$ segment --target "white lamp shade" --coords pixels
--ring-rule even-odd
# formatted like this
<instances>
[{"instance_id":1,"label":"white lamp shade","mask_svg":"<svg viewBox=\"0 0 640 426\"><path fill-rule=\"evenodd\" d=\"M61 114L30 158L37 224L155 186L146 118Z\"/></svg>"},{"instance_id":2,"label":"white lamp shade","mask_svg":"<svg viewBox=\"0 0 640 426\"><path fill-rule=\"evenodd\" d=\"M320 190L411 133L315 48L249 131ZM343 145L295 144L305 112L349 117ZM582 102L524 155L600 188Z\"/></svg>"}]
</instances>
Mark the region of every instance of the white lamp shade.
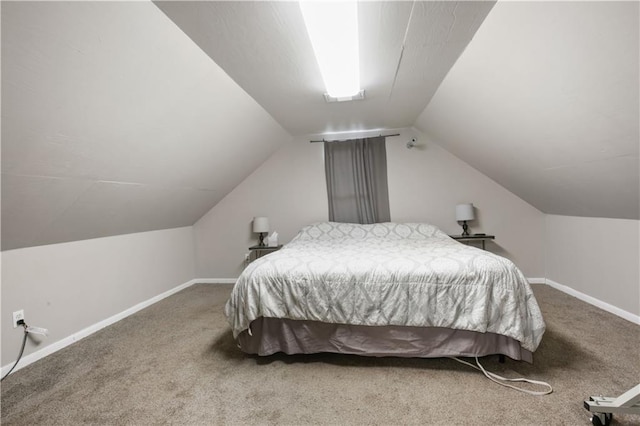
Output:
<instances>
[{"instance_id":1,"label":"white lamp shade","mask_svg":"<svg viewBox=\"0 0 640 426\"><path fill-rule=\"evenodd\" d=\"M267 217L254 217L253 222L253 232L256 233L269 232L269 222Z\"/></svg>"},{"instance_id":2,"label":"white lamp shade","mask_svg":"<svg viewBox=\"0 0 640 426\"><path fill-rule=\"evenodd\" d=\"M475 219L474 212L474 208L473 204L469 203L470 204L460 204L456 206L456 221L469 221Z\"/></svg>"}]
</instances>

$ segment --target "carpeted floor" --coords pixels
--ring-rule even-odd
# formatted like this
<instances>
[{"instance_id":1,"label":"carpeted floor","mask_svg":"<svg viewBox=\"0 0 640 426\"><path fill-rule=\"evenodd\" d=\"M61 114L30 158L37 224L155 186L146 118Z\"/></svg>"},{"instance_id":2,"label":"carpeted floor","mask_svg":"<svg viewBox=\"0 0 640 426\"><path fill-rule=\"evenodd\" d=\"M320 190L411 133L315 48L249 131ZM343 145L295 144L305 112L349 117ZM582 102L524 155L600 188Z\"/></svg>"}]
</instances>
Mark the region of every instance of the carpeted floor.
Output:
<instances>
[{"instance_id":1,"label":"carpeted floor","mask_svg":"<svg viewBox=\"0 0 640 426\"><path fill-rule=\"evenodd\" d=\"M493 384L478 372L449 359L370 358L329 354L306 356L276 356L261 358L244 355L236 348L223 314L223 306L231 289L229 285L195 285L9 376L2 384L2 424L40 425L113 424L177 424L181 425L220 424L375 424L388 425L411 424L439 424L588 425L590 416L581 402L590 395L617 396L640 382L640 327L543 285L533 286L547 323L547 331L531 365L509 360L501 366L495 356L483 360L485 367L499 374L513 377L521 375L550 382L555 389L553 394L540 397L527 395ZM615 416L613 424L640 424L640 416Z\"/></svg>"}]
</instances>

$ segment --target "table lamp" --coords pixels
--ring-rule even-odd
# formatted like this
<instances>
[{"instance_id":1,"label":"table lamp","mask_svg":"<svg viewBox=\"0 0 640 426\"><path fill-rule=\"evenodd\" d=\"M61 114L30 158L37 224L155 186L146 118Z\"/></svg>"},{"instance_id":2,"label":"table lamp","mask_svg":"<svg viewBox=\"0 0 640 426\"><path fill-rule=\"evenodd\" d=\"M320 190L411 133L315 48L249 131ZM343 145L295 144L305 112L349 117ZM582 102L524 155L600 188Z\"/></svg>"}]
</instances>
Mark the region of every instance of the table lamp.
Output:
<instances>
[{"instance_id":1,"label":"table lamp","mask_svg":"<svg viewBox=\"0 0 640 426\"><path fill-rule=\"evenodd\" d=\"M265 246L264 240L265 234L269 233L269 222L267 217L254 217L253 222L253 233L259 233L259 246Z\"/></svg>"},{"instance_id":2,"label":"table lamp","mask_svg":"<svg viewBox=\"0 0 640 426\"><path fill-rule=\"evenodd\" d=\"M456 206L456 220L460 222L461 220L462 224L463 231L461 235L464 236L469 236L468 230L467 221L474 220L475 216L474 215L474 207L472 203L467 204L460 204Z\"/></svg>"}]
</instances>

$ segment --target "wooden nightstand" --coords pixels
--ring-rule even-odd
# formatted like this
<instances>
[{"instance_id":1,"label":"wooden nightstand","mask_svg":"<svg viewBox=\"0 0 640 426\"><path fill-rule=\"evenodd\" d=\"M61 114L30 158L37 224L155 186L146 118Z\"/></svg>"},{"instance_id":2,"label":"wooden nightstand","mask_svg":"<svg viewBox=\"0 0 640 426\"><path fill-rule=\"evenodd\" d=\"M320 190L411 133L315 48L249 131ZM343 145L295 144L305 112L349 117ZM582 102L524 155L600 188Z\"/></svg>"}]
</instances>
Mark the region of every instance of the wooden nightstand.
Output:
<instances>
[{"instance_id":1,"label":"wooden nightstand","mask_svg":"<svg viewBox=\"0 0 640 426\"><path fill-rule=\"evenodd\" d=\"M252 261L272 252L274 252L282 248L282 245L272 246L264 246L256 245L248 248L250 251L250 256L249 261Z\"/></svg>"},{"instance_id":2,"label":"wooden nightstand","mask_svg":"<svg viewBox=\"0 0 640 426\"><path fill-rule=\"evenodd\" d=\"M484 251L485 247L485 242L489 240L495 240L495 235L477 234L471 234L467 236L457 235L448 235L457 241L465 243L470 242L481 242L481 247Z\"/></svg>"}]
</instances>

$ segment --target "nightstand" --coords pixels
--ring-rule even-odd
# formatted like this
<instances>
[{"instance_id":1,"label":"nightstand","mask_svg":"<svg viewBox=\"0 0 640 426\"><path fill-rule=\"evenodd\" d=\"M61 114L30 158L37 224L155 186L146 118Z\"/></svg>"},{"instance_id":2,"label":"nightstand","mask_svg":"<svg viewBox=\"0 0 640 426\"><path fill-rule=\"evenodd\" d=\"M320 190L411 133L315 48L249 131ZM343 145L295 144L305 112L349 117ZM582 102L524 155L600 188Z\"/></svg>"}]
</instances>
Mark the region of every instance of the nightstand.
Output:
<instances>
[{"instance_id":1,"label":"nightstand","mask_svg":"<svg viewBox=\"0 0 640 426\"><path fill-rule=\"evenodd\" d=\"M249 247L250 253L250 261L255 260L265 255L276 251L283 247L282 245L272 246L264 246L257 245Z\"/></svg>"},{"instance_id":2,"label":"nightstand","mask_svg":"<svg viewBox=\"0 0 640 426\"><path fill-rule=\"evenodd\" d=\"M487 235L483 234L481 235L475 234L471 234L466 236L458 235L448 235L457 241L465 243L470 242L480 242L483 250L485 249L485 242L489 240L494 240L496 236L492 235Z\"/></svg>"}]
</instances>

